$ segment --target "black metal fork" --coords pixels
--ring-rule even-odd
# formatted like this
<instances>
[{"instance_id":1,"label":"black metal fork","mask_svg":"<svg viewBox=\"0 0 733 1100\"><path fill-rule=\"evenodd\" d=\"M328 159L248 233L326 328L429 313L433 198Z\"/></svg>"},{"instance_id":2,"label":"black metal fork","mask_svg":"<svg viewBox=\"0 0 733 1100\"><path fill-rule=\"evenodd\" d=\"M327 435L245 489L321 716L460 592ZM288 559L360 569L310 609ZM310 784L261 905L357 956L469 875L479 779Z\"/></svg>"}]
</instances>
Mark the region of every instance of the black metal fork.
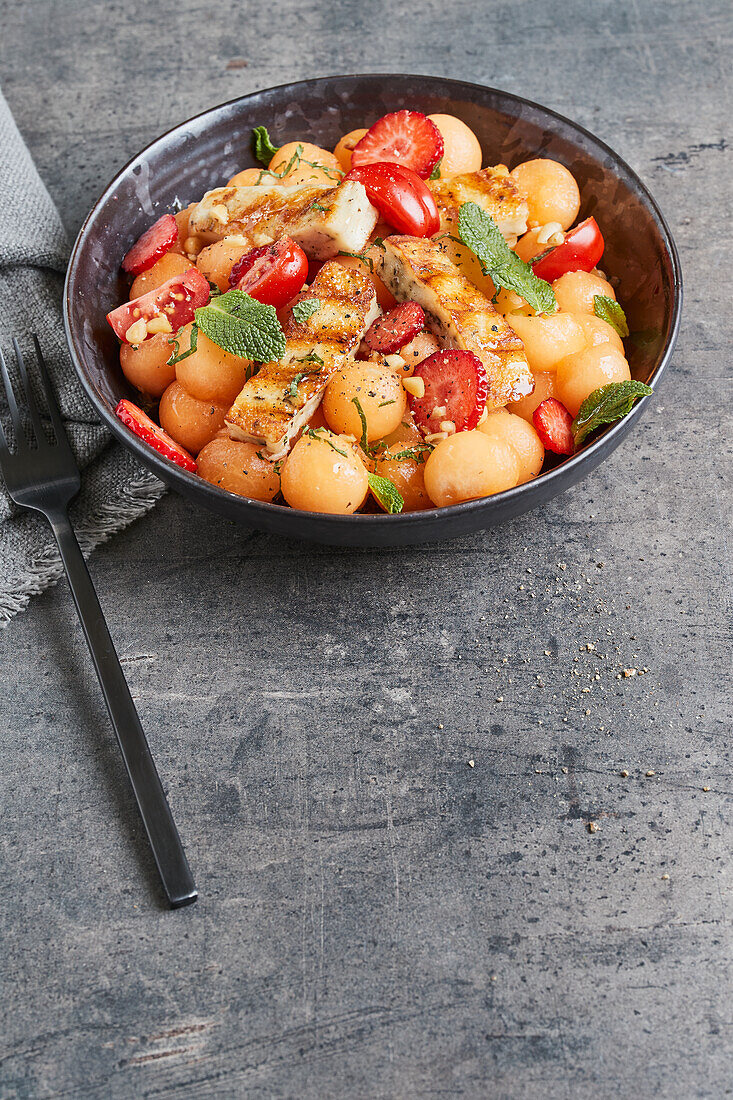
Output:
<instances>
[{"instance_id":1,"label":"black metal fork","mask_svg":"<svg viewBox=\"0 0 733 1100\"><path fill-rule=\"evenodd\" d=\"M0 466L9 494L18 505L41 512L52 527L106 703L169 904L175 908L195 902L198 893L145 736L84 559L68 517L68 504L80 490L80 474L67 438L38 341L34 335L39 374L55 439L49 444L17 339L13 342L26 410L35 438L35 447L27 443L20 411L4 359L0 350L0 370L5 388L16 445L12 453L0 423Z\"/></svg>"}]
</instances>

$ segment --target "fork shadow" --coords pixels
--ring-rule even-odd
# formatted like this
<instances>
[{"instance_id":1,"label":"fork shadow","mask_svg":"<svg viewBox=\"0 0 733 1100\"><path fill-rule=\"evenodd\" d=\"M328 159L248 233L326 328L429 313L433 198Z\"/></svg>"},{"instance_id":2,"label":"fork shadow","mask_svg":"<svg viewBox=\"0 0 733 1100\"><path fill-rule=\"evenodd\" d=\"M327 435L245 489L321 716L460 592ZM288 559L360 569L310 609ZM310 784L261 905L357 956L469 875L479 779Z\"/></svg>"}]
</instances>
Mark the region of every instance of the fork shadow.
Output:
<instances>
[{"instance_id":1,"label":"fork shadow","mask_svg":"<svg viewBox=\"0 0 733 1100\"><path fill-rule=\"evenodd\" d=\"M66 579L62 578L52 589L36 599L44 620L44 639L48 660L53 662L60 672L68 670L69 675L62 677L63 685L58 694L66 693L89 758L93 763L95 773L103 785L99 798L112 818L120 822L120 830L140 869L142 881L153 906L161 912L170 912L156 866L114 733L76 615ZM64 600L68 607L70 630L65 617L49 614L43 603L56 598ZM72 640L77 638L81 644L75 647Z\"/></svg>"}]
</instances>

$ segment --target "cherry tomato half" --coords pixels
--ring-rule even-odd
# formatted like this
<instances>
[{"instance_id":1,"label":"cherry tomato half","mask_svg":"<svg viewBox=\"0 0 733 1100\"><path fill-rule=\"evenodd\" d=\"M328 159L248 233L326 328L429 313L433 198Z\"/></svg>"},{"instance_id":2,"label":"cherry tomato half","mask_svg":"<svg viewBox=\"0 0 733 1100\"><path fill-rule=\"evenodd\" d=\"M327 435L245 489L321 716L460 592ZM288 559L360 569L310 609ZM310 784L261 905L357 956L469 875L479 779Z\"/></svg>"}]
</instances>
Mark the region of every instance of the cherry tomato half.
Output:
<instances>
[{"instance_id":1,"label":"cherry tomato half","mask_svg":"<svg viewBox=\"0 0 733 1100\"><path fill-rule=\"evenodd\" d=\"M435 198L425 182L413 171L405 166L387 162L377 162L352 168L344 179L363 183L369 199L384 219L399 232L413 236L427 237L439 232L440 220Z\"/></svg>"},{"instance_id":2,"label":"cherry tomato half","mask_svg":"<svg viewBox=\"0 0 733 1100\"><path fill-rule=\"evenodd\" d=\"M208 281L193 265L189 270L170 279L157 288L119 306L107 315L107 319L120 340L125 340L127 331L134 323L142 318L147 321L161 315L168 317L173 333L194 319L195 309L207 304L210 298L210 287Z\"/></svg>"},{"instance_id":3,"label":"cherry tomato half","mask_svg":"<svg viewBox=\"0 0 733 1100\"><path fill-rule=\"evenodd\" d=\"M241 257L234 265L229 276L229 285L245 292L260 302L279 308L291 300L302 288L308 278L308 258L297 243L287 236L272 244L259 247Z\"/></svg>"},{"instance_id":4,"label":"cherry tomato half","mask_svg":"<svg viewBox=\"0 0 733 1100\"><path fill-rule=\"evenodd\" d=\"M548 282L553 282L565 273L579 270L588 272L595 268L602 257L605 245L603 237L594 218L589 217L566 235L565 240L532 265L535 275Z\"/></svg>"}]
</instances>

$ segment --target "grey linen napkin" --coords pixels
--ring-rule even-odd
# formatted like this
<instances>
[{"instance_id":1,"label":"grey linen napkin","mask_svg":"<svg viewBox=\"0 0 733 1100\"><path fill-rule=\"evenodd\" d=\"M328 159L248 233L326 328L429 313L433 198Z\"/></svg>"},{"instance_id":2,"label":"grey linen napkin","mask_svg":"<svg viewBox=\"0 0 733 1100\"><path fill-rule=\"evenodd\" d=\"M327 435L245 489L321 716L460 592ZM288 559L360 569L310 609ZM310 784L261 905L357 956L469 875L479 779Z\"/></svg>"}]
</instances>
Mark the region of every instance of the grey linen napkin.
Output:
<instances>
[{"instance_id":1,"label":"grey linen napkin","mask_svg":"<svg viewBox=\"0 0 733 1100\"><path fill-rule=\"evenodd\" d=\"M33 358L31 334L36 332L58 397L70 442L82 471L82 490L70 512L82 548L87 552L152 508L165 489L155 476L141 468L100 423L85 396L71 364L64 335L61 308L63 277L68 257L68 243L59 215L35 167L0 91L0 345L10 368L13 358L11 338L16 335L27 357ZM0 625L4 625L37 594L58 580L63 571L51 531L43 518L14 506L0 480ZM0 401L3 427L8 430L4 394Z\"/></svg>"}]
</instances>

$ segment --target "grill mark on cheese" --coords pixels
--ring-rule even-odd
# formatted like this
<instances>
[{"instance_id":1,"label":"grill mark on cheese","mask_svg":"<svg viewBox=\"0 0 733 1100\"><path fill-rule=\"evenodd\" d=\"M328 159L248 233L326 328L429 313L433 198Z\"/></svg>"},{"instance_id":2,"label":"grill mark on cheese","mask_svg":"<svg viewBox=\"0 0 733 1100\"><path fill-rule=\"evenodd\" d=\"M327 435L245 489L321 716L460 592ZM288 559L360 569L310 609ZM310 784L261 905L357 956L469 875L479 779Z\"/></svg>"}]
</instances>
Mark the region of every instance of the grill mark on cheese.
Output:
<instances>
[{"instance_id":1,"label":"grill mark on cheese","mask_svg":"<svg viewBox=\"0 0 733 1100\"><path fill-rule=\"evenodd\" d=\"M285 354L280 361L263 364L258 373L246 383L226 418L226 426L231 438L263 445L273 461L284 456L303 427L309 422L321 400L329 378L343 366L358 347L364 332L378 314L375 291L369 276L332 261L325 264L309 287L294 300L317 298L320 304L318 310L302 322L296 322L290 310L283 326L287 341ZM289 400L287 396L298 374L305 375L298 381L295 398Z\"/></svg>"},{"instance_id":2,"label":"grill mark on cheese","mask_svg":"<svg viewBox=\"0 0 733 1100\"><path fill-rule=\"evenodd\" d=\"M189 224L191 231L208 242L218 241L225 237L236 237L241 245L251 249L270 243L286 235L297 241L310 258L320 260L332 258L342 251L362 251L377 222L378 213L368 200L363 184L349 180L334 187L318 185L290 187L274 186L225 187L207 193L192 212Z\"/></svg>"},{"instance_id":3,"label":"grill mark on cheese","mask_svg":"<svg viewBox=\"0 0 733 1100\"><path fill-rule=\"evenodd\" d=\"M522 342L485 296L463 275L449 258L443 241L403 236L393 236L386 239L380 259L380 276L397 299L417 301L426 311L428 326L446 347L471 351L480 358L486 370L489 390L486 407L491 411L532 392L534 382L525 356Z\"/></svg>"}]
</instances>

